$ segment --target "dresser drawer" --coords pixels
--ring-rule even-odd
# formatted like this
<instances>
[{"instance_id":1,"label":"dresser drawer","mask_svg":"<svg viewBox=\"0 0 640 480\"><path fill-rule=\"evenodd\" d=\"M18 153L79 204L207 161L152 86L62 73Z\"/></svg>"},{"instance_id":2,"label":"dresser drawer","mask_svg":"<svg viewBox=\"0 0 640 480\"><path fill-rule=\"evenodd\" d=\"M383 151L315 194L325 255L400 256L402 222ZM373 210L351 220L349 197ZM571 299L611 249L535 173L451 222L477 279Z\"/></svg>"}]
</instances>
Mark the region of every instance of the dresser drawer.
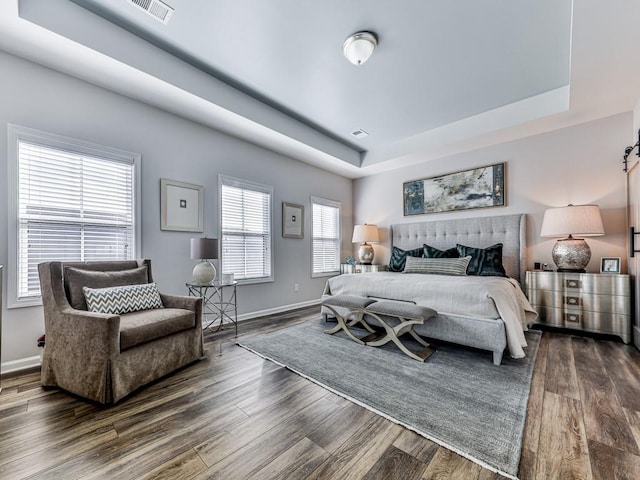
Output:
<instances>
[{"instance_id":1,"label":"dresser drawer","mask_svg":"<svg viewBox=\"0 0 640 480\"><path fill-rule=\"evenodd\" d=\"M539 315L537 323L553 326L600 333L616 335L620 336L626 342L630 341L631 329L631 315L609 314L602 315L596 312L570 310L534 305L534 307Z\"/></svg>"},{"instance_id":2,"label":"dresser drawer","mask_svg":"<svg viewBox=\"0 0 640 480\"><path fill-rule=\"evenodd\" d=\"M593 294L587 294L583 292L571 292L568 290L565 292L553 291L535 290L529 289L528 294L530 303L544 307L567 308L575 308L588 311L626 315L630 315L631 301L630 297Z\"/></svg>"},{"instance_id":3,"label":"dresser drawer","mask_svg":"<svg viewBox=\"0 0 640 480\"><path fill-rule=\"evenodd\" d=\"M527 272L527 285L528 289L567 292L567 293L579 291L592 294L624 296L630 297L631 292L629 279L628 275L584 274L563 273L549 272Z\"/></svg>"}]
</instances>

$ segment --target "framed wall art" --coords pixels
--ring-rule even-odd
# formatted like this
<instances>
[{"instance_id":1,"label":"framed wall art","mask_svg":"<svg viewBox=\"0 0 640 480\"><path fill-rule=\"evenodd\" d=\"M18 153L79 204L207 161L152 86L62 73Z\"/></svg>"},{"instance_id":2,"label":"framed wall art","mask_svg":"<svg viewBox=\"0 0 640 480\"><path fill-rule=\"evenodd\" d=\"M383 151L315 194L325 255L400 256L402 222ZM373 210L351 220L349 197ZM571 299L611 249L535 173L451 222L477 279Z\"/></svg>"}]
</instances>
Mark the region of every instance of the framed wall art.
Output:
<instances>
[{"instance_id":1,"label":"framed wall art","mask_svg":"<svg viewBox=\"0 0 640 480\"><path fill-rule=\"evenodd\" d=\"M286 238L296 238L300 239L304 238L304 206L287 202L282 202L282 236Z\"/></svg>"},{"instance_id":2,"label":"framed wall art","mask_svg":"<svg viewBox=\"0 0 640 480\"><path fill-rule=\"evenodd\" d=\"M615 273L619 274L621 271L621 257L601 257L601 262L600 273Z\"/></svg>"},{"instance_id":3,"label":"framed wall art","mask_svg":"<svg viewBox=\"0 0 640 480\"><path fill-rule=\"evenodd\" d=\"M505 163L491 165L443 175L406 182L403 185L403 206L404 216L500 206L505 206Z\"/></svg>"},{"instance_id":4,"label":"framed wall art","mask_svg":"<svg viewBox=\"0 0 640 480\"><path fill-rule=\"evenodd\" d=\"M173 231L196 232L204 232L204 215L203 208L204 202L202 186L196 185L165 179L161 179L161 230Z\"/></svg>"}]
</instances>

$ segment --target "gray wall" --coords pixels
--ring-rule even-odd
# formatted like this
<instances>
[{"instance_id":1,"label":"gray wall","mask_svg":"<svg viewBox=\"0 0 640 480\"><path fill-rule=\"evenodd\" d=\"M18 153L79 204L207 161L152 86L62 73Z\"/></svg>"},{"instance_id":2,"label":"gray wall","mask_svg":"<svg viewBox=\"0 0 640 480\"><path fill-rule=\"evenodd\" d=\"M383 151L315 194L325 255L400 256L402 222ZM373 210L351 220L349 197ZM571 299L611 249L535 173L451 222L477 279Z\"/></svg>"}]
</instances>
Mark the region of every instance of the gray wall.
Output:
<instances>
[{"instance_id":1,"label":"gray wall","mask_svg":"<svg viewBox=\"0 0 640 480\"><path fill-rule=\"evenodd\" d=\"M343 212L343 257L351 252L352 210L352 181L345 178L280 155L106 90L13 56L0 52L0 93L0 179L7 180L7 123L12 123L142 154L142 256L152 259L154 276L161 290L170 293L186 294L184 282L189 279L194 263L189 257L189 239L197 234L160 231L160 177L202 185L205 189L205 234L218 237L218 172L273 186L274 282L239 287L239 313L245 315L318 300L326 279L311 279L310 248L310 196L315 195L342 202ZM2 371L24 366L20 360L40 354L34 342L44 331L41 307L3 310ZM282 200L305 205L305 238L301 240L281 238L281 204ZM0 264L7 264L7 193L0 196ZM300 284L299 292L294 293L294 283Z\"/></svg>"},{"instance_id":2,"label":"gray wall","mask_svg":"<svg viewBox=\"0 0 640 480\"><path fill-rule=\"evenodd\" d=\"M622 257L622 269L626 272L626 184L621 162L624 148L629 144L633 122L632 112L604 119L432 161L356 180L354 186L355 223L377 223L382 229L381 243L375 245L377 263L388 262L390 249L388 231L389 224L522 213L527 214L528 268L533 268L533 262L549 263L555 269L550 252L556 239L539 237L544 210L550 207L564 206L568 204L598 204L601 209L606 235L587 239L592 251L592 258L587 271L598 272L601 256ZM506 161L506 206L484 209L404 217L402 206L402 188L403 182L491 164Z\"/></svg>"}]
</instances>

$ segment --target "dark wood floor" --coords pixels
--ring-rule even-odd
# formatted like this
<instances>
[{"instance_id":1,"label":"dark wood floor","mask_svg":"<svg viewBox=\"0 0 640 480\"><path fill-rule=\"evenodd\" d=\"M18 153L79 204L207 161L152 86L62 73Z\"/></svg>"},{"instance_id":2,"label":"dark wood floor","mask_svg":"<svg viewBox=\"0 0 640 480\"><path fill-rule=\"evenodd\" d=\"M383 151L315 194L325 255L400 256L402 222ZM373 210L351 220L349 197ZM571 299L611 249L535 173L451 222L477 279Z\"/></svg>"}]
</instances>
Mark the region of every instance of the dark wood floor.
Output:
<instances>
[{"instance_id":1,"label":"dark wood floor","mask_svg":"<svg viewBox=\"0 0 640 480\"><path fill-rule=\"evenodd\" d=\"M288 371L235 346L232 331L225 330L207 339L207 358L145 388L116 405L105 409L56 390L42 390L37 371L4 379L0 401L0 479L221 479L225 480L266 479L436 479L487 480L501 477ZM640 352L623 344L545 332L543 336L532 385L520 471L520 479L640 479ZM254 335L318 317L317 307L239 324L241 335ZM489 353L479 361L492 361Z\"/></svg>"}]
</instances>

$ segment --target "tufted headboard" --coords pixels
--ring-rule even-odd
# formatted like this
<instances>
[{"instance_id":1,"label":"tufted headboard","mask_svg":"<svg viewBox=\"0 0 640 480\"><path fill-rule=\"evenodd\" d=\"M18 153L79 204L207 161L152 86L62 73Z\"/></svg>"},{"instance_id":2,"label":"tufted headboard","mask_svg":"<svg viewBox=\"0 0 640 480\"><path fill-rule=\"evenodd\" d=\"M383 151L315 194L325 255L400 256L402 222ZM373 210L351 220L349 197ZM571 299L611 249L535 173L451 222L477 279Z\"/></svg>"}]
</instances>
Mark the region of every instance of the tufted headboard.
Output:
<instances>
[{"instance_id":1,"label":"tufted headboard","mask_svg":"<svg viewBox=\"0 0 640 480\"><path fill-rule=\"evenodd\" d=\"M459 243L470 247L485 248L497 243L503 243L503 264L508 275L523 284L526 270L526 246L525 242L526 228L525 214L450 220L441 220L391 225L391 244L405 250L419 247L426 244L442 249L454 247Z\"/></svg>"}]
</instances>

